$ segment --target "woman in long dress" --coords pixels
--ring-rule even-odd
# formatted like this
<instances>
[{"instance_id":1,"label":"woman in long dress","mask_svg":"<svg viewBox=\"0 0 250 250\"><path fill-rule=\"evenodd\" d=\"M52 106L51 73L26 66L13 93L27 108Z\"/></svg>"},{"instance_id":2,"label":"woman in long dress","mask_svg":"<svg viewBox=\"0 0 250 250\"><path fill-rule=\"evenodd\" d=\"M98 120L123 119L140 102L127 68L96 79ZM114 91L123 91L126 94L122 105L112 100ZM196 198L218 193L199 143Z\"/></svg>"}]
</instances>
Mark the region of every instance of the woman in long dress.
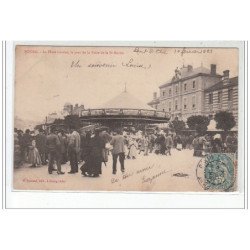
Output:
<instances>
[{"instance_id":1,"label":"woman in long dress","mask_svg":"<svg viewBox=\"0 0 250 250\"><path fill-rule=\"evenodd\" d=\"M100 131L98 130L95 131L95 135L92 139L91 137L90 145L91 149L90 154L90 163L89 176L92 177L99 177L100 174L102 174L102 169L101 169L103 158L103 153L102 155L103 150L105 147L105 141L100 136Z\"/></svg>"},{"instance_id":2,"label":"woman in long dress","mask_svg":"<svg viewBox=\"0 0 250 250\"><path fill-rule=\"evenodd\" d=\"M138 145L135 139L136 138L131 138L129 142L129 157L133 159L136 159L137 155L137 149Z\"/></svg>"},{"instance_id":3,"label":"woman in long dress","mask_svg":"<svg viewBox=\"0 0 250 250\"><path fill-rule=\"evenodd\" d=\"M41 158L37 148L36 147L36 141L34 140L33 139L30 147L29 145L28 161L31 164L33 164L29 167L36 167L42 164Z\"/></svg>"}]
</instances>

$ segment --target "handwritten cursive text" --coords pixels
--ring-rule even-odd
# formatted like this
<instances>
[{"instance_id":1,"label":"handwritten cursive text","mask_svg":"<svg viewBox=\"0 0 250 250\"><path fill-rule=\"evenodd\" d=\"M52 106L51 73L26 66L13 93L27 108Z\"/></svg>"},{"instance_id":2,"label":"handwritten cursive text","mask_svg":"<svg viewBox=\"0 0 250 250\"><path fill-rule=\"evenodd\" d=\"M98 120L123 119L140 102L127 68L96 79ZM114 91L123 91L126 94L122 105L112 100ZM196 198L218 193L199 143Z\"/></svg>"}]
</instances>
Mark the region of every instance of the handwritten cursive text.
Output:
<instances>
[{"instance_id":1,"label":"handwritten cursive text","mask_svg":"<svg viewBox=\"0 0 250 250\"><path fill-rule=\"evenodd\" d=\"M122 62L122 66L130 68L136 68L149 69L151 66L151 64L147 65L147 66L141 63L135 63L133 58L130 58L128 62L124 63L126 62Z\"/></svg>"}]
</instances>

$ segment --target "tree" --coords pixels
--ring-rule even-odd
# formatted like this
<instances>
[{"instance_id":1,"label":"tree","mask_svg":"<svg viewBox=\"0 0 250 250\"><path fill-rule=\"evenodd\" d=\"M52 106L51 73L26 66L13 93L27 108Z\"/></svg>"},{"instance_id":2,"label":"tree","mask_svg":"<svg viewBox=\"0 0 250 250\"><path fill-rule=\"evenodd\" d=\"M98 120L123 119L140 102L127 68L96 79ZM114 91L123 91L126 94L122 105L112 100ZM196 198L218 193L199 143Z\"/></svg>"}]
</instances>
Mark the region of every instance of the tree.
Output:
<instances>
[{"instance_id":1,"label":"tree","mask_svg":"<svg viewBox=\"0 0 250 250\"><path fill-rule=\"evenodd\" d=\"M53 123L53 124L58 125L64 124L64 120L59 118L57 119L55 119Z\"/></svg>"},{"instance_id":2,"label":"tree","mask_svg":"<svg viewBox=\"0 0 250 250\"><path fill-rule=\"evenodd\" d=\"M41 124L37 125L33 128L36 130L42 129L43 127L43 125Z\"/></svg>"},{"instance_id":3,"label":"tree","mask_svg":"<svg viewBox=\"0 0 250 250\"><path fill-rule=\"evenodd\" d=\"M169 127L174 130L177 134L181 132L181 131L185 129L185 122L181 120L177 120L179 119L177 117L176 119L171 122L170 121Z\"/></svg>"},{"instance_id":4,"label":"tree","mask_svg":"<svg viewBox=\"0 0 250 250\"><path fill-rule=\"evenodd\" d=\"M217 113L216 112L214 119L216 122L216 127L217 129L221 129L225 131L226 132L232 129L236 124L235 118L234 117L232 113L225 111L221 111Z\"/></svg>"},{"instance_id":5,"label":"tree","mask_svg":"<svg viewBox=\"0 0 250 250\"><path fill-rule=\"evenodd\" d=\"M207 130L207 126L209 125L209 121L210 122L208 117L200 115L195 115L197 116L191 116L187 119L187 123L188 127L192 130L196 130L199 134L204 134Z\"/></svg>"},{"instance_id":6,"label":"tree","mask_svg":"<svg viewBox=\"0 0 250 250\"><path fill-rule=\"evenodd\" d=\"M79 129L81 126L81 122L78 115L69 115L65 117L65 125L70 128L72 128Z\"/></svg>"}]
</instances>

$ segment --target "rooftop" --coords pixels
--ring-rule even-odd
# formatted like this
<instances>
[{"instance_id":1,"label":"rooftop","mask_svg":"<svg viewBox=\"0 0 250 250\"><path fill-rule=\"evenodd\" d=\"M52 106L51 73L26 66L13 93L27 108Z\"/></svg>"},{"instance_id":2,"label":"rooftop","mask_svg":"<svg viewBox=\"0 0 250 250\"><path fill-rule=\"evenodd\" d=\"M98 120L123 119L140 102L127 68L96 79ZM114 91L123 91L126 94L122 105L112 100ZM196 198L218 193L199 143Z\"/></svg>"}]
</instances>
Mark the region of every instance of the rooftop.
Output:
<instances>
[{"instance_id":1,"label":"rooftop","mask_svg":"<svg viewBox=\"0 0 250 250\"><path fill-rule=\"evenodd\" d=\"M205 75L207 75L220 77L222 76L218 74L212 75L211 73L211 69L209 69L205 67L201 66L196 68L194 68L191 66L183 66L182 68L178 69L178 68L175 70L175 74L178 73L177 76L173 76L173 78L169 80L165 83L161 85L160 86L159 88L165 87L172 84L173 83L177 82L184 79L193 77L200 74Z\"/></svg>"},{"instance_id":2,"label":"rooftop","mask_svg":"<svg viewBox=\"0 0 250 250\"><path fill-rule=\"evenodd\" d=\"M214 85L204 91L207 92L211 92L226 88L231 87L238 85L238 76L236 77L230 78L226 84L222 81L224 80L220 81Z\"/></svg>"},{"instance_id":3,"label":"rooftop","mask_svg":"<svg viewBox=\"0 0 250 250\"><path fill-rule=\"evenodd\" d=\"M146 104L145 104L139 100L131 94L125 90L125 91L120 94L109 101L105 103L99 107L97 108L106 109L141 109L150 110L154 110L153 108Z\"/></svg>"},{"instance_id":4,"label":"rooftop","mask_svg":"<svg viewBox=\"0 0 250 250\"><path fill-rule=\"evenodd\" d=\"M149 102L148 101L148 105L152 105L160 103L160 98L159 97L155 99L154 99Z\"/></svg>"}]
</instances>

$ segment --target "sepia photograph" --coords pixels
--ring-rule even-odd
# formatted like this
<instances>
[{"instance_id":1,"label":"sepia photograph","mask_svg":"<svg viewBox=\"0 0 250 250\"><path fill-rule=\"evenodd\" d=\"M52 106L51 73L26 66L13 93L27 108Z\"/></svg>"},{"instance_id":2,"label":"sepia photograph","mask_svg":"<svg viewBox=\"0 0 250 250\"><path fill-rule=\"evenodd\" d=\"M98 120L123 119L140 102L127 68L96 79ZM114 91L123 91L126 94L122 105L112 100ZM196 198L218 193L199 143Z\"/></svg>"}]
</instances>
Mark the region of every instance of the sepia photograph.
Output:
<instances>
[{"instance_id":1,"label":"sepia photograph","mask_svg":"<svg viewBox=\"0 0 250 250\"><path fill-rule=\"evenodd\" d=\"M1 78L2 82L0 107L2 111L0 155L2 166L0 173L0 194L1 198L0 231L2 245L12 249L38 250L51 249L66 250L83 248L90 249L134 249L208 250L212 248L230 250L249 245L249 215L248 154L249 100L248 29L249 9L244 1L230 2L216 1L202 2L197 0L185 1L138 1L130 0L122 2L113 0L69 1L25 1L9 0L1 3L0 31L3 35L0 52Z\"/></svg>"},{"instance_id":2,"label":"sepia photograph","mask_svg":"<svg viewBox=\"0 0 250 250\"><path fill-rule=\"evenodd\" d=\"M107 191L166 192L238 192L238 172L239 84L239 49L235 47L187 47L101 46L15 45L15 51L13 135L13 190Z\"/></svg>"}]
</instances>

